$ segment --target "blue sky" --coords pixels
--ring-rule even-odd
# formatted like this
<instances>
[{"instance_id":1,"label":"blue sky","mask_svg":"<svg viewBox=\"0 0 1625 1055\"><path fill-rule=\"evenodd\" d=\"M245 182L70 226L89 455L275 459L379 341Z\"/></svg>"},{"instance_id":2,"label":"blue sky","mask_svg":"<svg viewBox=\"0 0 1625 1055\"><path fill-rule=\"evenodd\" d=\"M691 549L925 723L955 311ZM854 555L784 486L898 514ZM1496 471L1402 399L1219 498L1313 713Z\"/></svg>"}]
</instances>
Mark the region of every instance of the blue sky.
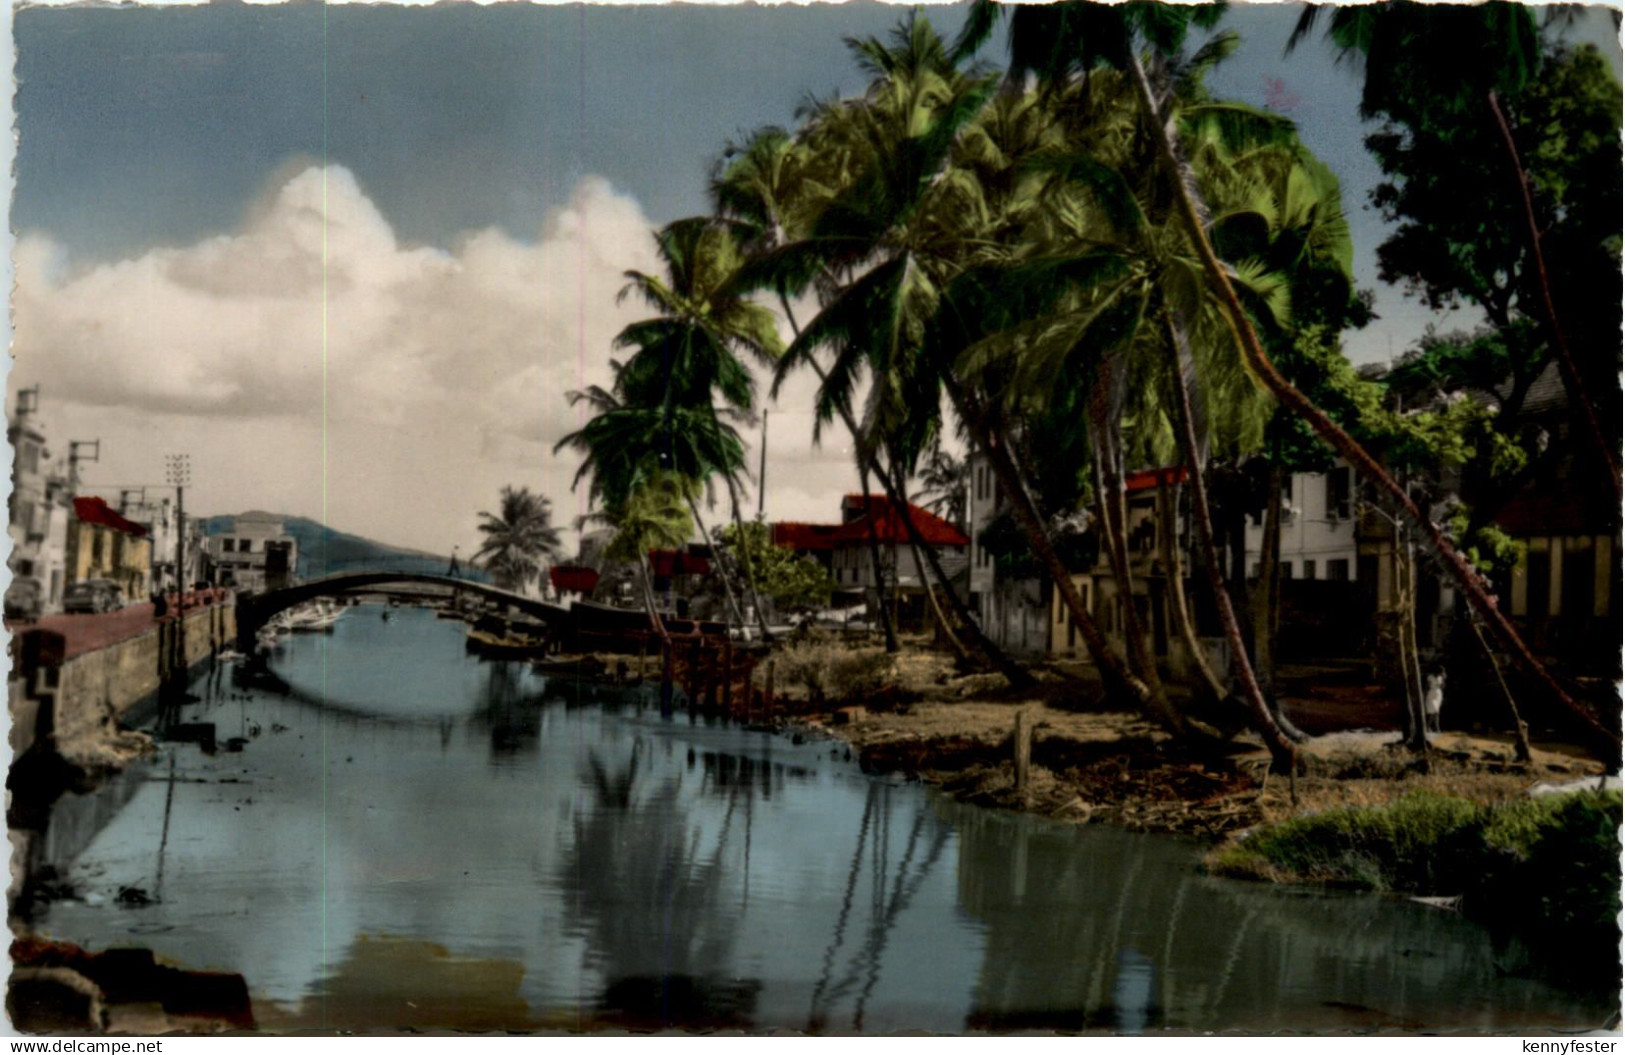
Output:
<instances>
[{"instance_id":1,"label":"blue sky","mask_svg":"<svg viewBox=\"0 0 1625 1055\"><path fill-rule=\"evenodd\" d=\"M856 93L863 84L841 37L885 33L907 9L857 3L800 7L675 7L290 5L153 8L25 8L15 15L18 151L12 224L19 237L18 380L42 382L63 431L104 435L113 454L98 485L145 482L162 462L158 442L211 448L215 482L202 487L210 512L264 506L326 518L337 527L445 550L432 540L469 537L467 508L502 482L531 475L566 510L580 506L546 451L571 422L562 389L602 377L610 336L629 318L612 305L621 269L647 265L648 228L704 209L706 173L726 143L766 124L791 124L806 97ZM1296 7L1236 4L1225 19L1245 43L1209 82L1218 93L1284 109L1344 183L1362 285L1375 289L1380 322L1347 340L1351 357L1361 362L1402 352L1437 317L1376 282L1374 253L1384 226L1364 202L1379 173L1361 145L1357 69L1337 64L1319 39L1283 57ZM820 518L852 481L839 444L813 451L794 388L781 404L770 461L769 515ZM450 475L469 488L428 524L411 519L415 492ZM241 468L269 444L300 468L250 479ZM931 6L928 15L947 34L957 30L964 8ZM1599 8L1578 35L1612 43L1614 31ZM300 285L315 260L321 284ZM465 462L440 452L453 446L471 451ZM423 402L423 387L447 397Z\"/></svg>"}]
</instances>

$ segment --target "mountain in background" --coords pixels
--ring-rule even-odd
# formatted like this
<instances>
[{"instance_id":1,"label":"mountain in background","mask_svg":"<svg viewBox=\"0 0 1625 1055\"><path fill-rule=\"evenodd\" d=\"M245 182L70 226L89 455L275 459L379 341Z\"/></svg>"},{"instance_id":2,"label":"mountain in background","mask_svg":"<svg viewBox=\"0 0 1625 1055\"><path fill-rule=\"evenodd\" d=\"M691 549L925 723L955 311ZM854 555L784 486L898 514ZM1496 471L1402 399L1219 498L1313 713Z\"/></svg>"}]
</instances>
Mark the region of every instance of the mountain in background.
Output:
<instances>
[{"instance_id":1,"label":"mountain in background","mask_svg":"<svg viewBox=\"0 0 1625 1055\"><path fill-rule=\"evenodd\" d=\"M282 516L285 532L297 541L297 575L306 580L337 572L366 570L373 568L421 574L443 574L448 570L449 557L390 545L330 528L320 522L304 517ZM218 515L204 518L204 533L209 536L230 533L236 515ZM466 561L459 557L463 576L483 582L486 574L468 568ZM262 515L278 516L256 511Z\"/></svg>"}]
</instances>

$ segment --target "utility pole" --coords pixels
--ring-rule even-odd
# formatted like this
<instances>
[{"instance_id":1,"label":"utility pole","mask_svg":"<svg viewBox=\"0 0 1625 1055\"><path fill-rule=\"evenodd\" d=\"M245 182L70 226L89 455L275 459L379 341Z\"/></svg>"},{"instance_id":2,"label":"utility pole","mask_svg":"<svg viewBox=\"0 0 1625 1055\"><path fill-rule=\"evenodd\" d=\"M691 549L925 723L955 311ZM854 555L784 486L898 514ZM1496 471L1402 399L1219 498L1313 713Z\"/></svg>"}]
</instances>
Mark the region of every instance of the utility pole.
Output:
<instances>
[{"instance_id":1,"label":"utility pole","mask_svg":"<svg viewBox=\"0 0 1625 1055\"><path fill-rule=\"evenodd\" d=\"M176 537L175 567L174 572L177 594L184 594L184 582L186 538L184 508L184 488L189 483L190 471L189 454L166 456L166 481L176 488L176 511L175 515Z\"/></svg>"},{"instance_id":2,"label":"utility pole","mask_svg":"<svg viewBox=\"0 0 1625 1055\"><path fill-rule=\"evenodd\" d=\"M79 482L78 465L82 462L99 462L99 439L91 441L71 441L69 445L69 472L70 490L77 495ZM94 453L90 455L80 454L80 448L94 448Z\"/></svg>"}]
</instances>

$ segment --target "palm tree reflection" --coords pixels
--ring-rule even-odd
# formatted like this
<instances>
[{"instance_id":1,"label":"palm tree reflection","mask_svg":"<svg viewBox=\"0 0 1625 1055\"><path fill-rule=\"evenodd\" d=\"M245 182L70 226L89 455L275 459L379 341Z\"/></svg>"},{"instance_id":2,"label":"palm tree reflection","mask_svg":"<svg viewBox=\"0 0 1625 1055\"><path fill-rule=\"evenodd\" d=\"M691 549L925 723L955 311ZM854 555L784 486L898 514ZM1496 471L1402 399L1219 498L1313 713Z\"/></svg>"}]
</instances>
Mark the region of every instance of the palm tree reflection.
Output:
<instances>
[{"instance_id":1,"label":"palm tree reflection","mask_svg":"<svg viewBox=\"0 0 1625 1055\"><path fill-rule=\"evenodd\" d=\"M560 880L574 900L569 932L585 940L585 966L604 981L595 1012L606 1020L631 1027L680 1025L690 1027L747 1026L752 1022L760 981L734 977L731 968L739 913L723 908L739 797L751 795L749 786L731 788L719 830L712 834L690 819L683 805L680 773L655 781L641 739L635 742L624 764L614 768L595 750L589 752L580 778L589 798L575 818L573 844L564 859Z\"/></svg>"}]
</instances>

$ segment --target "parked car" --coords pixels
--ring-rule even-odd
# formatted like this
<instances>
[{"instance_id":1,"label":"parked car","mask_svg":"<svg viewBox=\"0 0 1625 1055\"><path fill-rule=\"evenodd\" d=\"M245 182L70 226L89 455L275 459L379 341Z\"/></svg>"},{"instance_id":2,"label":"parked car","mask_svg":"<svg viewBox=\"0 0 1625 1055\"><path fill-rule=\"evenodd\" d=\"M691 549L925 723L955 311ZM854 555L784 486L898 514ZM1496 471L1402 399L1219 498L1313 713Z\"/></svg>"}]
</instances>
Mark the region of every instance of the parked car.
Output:
<instances>
[{"instance_id":1,"label":"parked car","mask_svg":"<svg viewBox=\"0 0 1625 1055\"><path fill-rule=\"evenodd\" d=\"M31 622L39 619L43 610L43 591L40 583L36 579L19 577L13 580L4 596L4 615L6 619L23 622Z\"/></svg>"},{"instance_id":2,"label":"parked car","mask_svg":"<svg viewBox=\"0 0 1625 1055\"><path fill-rule=\"evenodd\" d=\"M64 610L69 613L101 613L121 609L126 604L122 589L117 583L107 579L88 579L69 585L64 597Z\"/></svg>"}]
</instances>

